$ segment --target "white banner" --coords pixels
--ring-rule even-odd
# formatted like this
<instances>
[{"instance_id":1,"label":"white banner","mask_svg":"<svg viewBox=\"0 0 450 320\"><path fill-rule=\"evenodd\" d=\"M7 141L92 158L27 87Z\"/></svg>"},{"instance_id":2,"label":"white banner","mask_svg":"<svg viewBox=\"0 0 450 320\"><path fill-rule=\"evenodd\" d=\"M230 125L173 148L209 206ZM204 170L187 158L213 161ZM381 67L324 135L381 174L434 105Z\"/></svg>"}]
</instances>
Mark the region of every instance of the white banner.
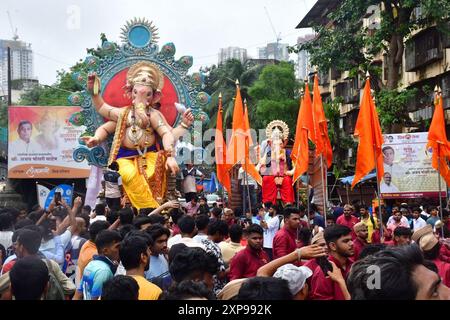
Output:
<instances>
[{"instance_id":1,"label":"white banner","mask_svg":"<svg viewBox=\"0 0 450 320\"><path fill-rule=\"evenodd\" d=\"M41 208L45 208L45 203L50 192L50 191L51 190L46 187L39 184L37 184L37 191L38 201Z\"/></svg>"}]
</instances>

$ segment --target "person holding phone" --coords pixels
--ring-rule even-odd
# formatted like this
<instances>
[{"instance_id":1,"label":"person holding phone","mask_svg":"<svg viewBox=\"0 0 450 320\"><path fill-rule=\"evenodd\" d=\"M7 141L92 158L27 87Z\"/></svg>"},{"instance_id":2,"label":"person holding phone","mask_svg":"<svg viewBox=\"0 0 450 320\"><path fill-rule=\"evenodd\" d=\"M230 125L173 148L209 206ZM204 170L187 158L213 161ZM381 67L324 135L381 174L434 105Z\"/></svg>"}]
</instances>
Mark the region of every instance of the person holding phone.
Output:
<instances>
[{"instance_id":1,"label":"person holding phone","mask_svg":"<svg viewBox=\"0 0 450 320\"><path fill-rule=\"evenodd\" d=\"M313 273L311 280L310 300L349 300L350 298L345 282L353 262L350 258L354 255L354 251L352 237L352 230L346 226L336 224L325 229L324 236L329 253L328 259L322 257L316 260L318 264ZM338 277L340 272L343 277Z\"/></svg>"}]
</instances>

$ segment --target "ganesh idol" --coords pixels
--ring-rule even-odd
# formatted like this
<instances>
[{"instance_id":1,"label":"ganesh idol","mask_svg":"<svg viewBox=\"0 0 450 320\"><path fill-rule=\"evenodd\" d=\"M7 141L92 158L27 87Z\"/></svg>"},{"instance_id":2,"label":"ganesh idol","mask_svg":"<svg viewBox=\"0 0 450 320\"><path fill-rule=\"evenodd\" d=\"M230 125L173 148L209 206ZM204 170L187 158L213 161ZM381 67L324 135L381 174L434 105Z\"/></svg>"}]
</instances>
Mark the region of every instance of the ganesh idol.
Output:
<instances>
[{"instance_id":1,"label":"ganesh idol","mask_svg":"<svg viewBox=\"0 0 450 320\"><path fill-rule=\"evenodd\" d=\"M108 164L117 162L127 200L137 209L158 207L163 201L167 187L166 178L166 170L174 175L180 170L175 159L175 143L192 125L194 117L190 109L185 110L179 127L172 128L168 123L162 113L155 108L161 97L161 93L164 83L164 77L158 66L150 62L143 61L135 64L128 70L125 91L132 101L130 106L120 108L108 105L99 94L100 80L94 73L88 76L87 88L91 95L93 104L100 115L109 120L97 129L93 137L87 136L81 138L88 147L93 147L105 141L110 134L114 134Z\"/></svg>"},{"instance_id":2,"label":"ganesh idol","mask_svg":"<svg viewBox=\"0 0 450 320\"><path fill-rule=\"evenodd\" d=\"M261 156L258 167L262 176L262 199L263 203L270 202L276 205L278 198L285 204L290 204L294 203L294 194L292 178L294 172L290 158L289 152L285 147L288 140L289 133L289 129L286 123L280 120L274 120L267 125L266 130L266 135L268 138L266 142L261 145Z\"/></svg>"}]
</instances>

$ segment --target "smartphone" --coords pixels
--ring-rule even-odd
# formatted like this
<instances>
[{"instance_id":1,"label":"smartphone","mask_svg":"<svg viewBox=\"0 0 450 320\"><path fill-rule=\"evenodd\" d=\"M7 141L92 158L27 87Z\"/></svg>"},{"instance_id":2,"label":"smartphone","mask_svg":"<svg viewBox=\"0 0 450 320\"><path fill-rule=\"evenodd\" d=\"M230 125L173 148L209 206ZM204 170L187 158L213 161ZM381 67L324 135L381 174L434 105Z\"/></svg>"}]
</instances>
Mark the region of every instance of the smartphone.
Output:
<instances>
[{"instance_id":1,"label":"smartphone","mask_svg":"<svg viewBox=\"0 0 450 320\"><path fill-rule=\"evenodd\" d=\"M328 271L332 271L333 269L332 265L331 264L327 258L328 257L324 257L326 256L322 257L316 258L316 261L320 267L323 272L325 276L328 276Z\"/></svg>"},{"instance_id":2,"label":"smartphone","mask_svg":"<svg viewBox=\"0 0 450 320\"><path fill-rule=\"evenodd\" d=\"M55 192L54 198L55 200L55 204L58 205L61 203L61 192Z\"/></svg>"}]
</instances>

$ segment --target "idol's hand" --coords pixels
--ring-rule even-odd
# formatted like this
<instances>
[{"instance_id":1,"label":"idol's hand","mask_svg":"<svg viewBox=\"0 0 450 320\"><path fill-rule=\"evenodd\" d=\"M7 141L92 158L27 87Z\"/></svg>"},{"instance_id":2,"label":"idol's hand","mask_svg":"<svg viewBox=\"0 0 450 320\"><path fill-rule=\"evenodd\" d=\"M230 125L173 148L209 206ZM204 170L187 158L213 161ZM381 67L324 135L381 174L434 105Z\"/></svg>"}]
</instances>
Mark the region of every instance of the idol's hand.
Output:
<instances>
[{"instance_id":1,"label":"idol's hand","mask_svg":"<svg viewBox=\"0 0 450 320\"><path fill-rule=\"evenodd\" d=\"M95 137L88 136L84 136L80 138L85 143L88 148L91 148L97 146L99 143L99 139Z\"/></svg>"},{"instance_id":2,"label":"idol's hand","mask_svg":"<svg viewBox=\"0 0 450 320\"><path fill-rule=\"evenodd\" d=\"M179 169L178 165L174 157L168 157L166 161L166 165L165 166L167 171L172 171L170 172L174 175L176 175L179 170Z\"/></svg>"},{"instance_id":3,"label":"idol's hand","mask_svg":"<svg viewBox=\"0 0 450 320\"><path fill-rule=\"evenodd\" d=\"M87 91L92 95L97 95L100 91L100 80L97 75L96 73L91 73L88 75L87 84Z\"/></svg>"},{"instance_id":4,"label":"idol's hand","mask_svg":"<svg viewBox=\"0 0 450 320\"><path fill-rule=\"evenodd\" d=\"M191 109L189 107L184 113L182 117L182 121L185 125L189 127L193 124L194 120L194 116Z\"/></svg>"}]
</instances>

